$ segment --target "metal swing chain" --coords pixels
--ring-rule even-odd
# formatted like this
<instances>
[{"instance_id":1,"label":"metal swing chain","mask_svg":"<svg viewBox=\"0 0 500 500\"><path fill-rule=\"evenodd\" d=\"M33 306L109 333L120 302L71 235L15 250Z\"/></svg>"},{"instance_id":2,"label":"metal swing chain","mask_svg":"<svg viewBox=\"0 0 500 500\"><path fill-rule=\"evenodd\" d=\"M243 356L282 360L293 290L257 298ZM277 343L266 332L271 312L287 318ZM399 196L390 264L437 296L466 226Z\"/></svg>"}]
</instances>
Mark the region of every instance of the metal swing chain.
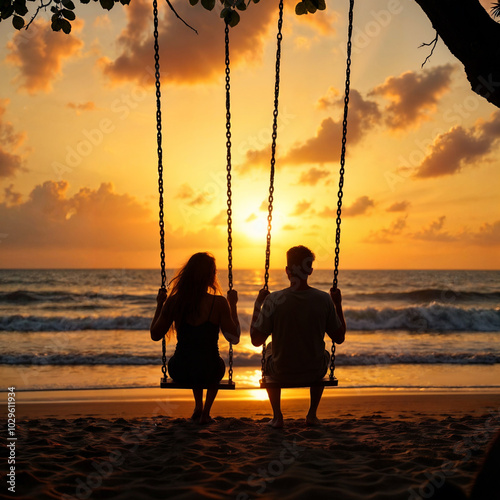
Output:
<instances>
[{"instance_id":1,"label":"metal swing chain","mask_svg":"<svg viewBox=\"0 0 500 500\"><path fill-rule=\"evenodd\" d=\"M156 104L157 151L158 161L158 181L159 203L160 248L161 270L161 289L166 289L165 249L164 213L163 196L164 191L163 186L163 171L162 132L161 105L160 75L158 29L158 11L157 0L153 0L154 28L154 48L155 70ZM165 380L167 376L166 341L164 336L162 342L162 372Z\"/></svg>"},{"instance_id":2,"label":"metal swing chain","mask_svg":"<svg viewBox=\"0 0 500 500\"><path fill-rule=\"evenodd\" d=\"M232 198L231 179L232 181L231 170L232 166L231 161L231 121L230 98L230 68L229 45L229 25L226 21L225 28L225 79L226 101L226 132L227 164L226 168L227 172L227 216L228 254L228 285L230 292L233 288L232 246ZM231 342L229 344L229 369L228 374L229 382L232 382L233 372L233 346Z\"/></svg>"},{"instance_id":3,"label":"metal swing chain","mask_svg":"<svg viewBox=\"0 0 500 500\"><path fill-rule=\"evenodd\" d=\"M279 0L279 12L276 55L275 76L274 108L273 113L272 141L271 150L270 173L270 183L269 188L267 225L266 248L265 262L264 289L268 291L270 261L271 241L272 218L274 195L274 182L276 157L276 149L278 122L279 94L280 86L280 73L281 51L283 16L283 0ZM264 372L266 345L264 341L262 352L261 364L262 376L262 380L264 377Z\"/></svg>"},{"instance_id":4,"label":"metal swing chain","mask_svg":"<svg viewBox=\"0 0 500 500\"><path fill-rule=\"evenodd\" d=\"M341 215L343 192L345 165L345 160L347 136L347 129L348 109L350 86L350 74L351 60L352 44L353 18L354 0L350 0L347 48L346 73L345 88L343 122L342 143L341 150L339 178L339 185L336 218L335 254L334 267L334 275L332 287L336 291L338 282L340 243L341 225ZM335 344L332 340L330 367L330 380L334 379L335 361Z\"/></svg>"},{"instance_id":5,"label":"metal swing chain","mask_svg":"<svg viewBox=\"0 0 500 500\"><path fill-rule=\"evenodd\" d=\"M268 290L270 259L271 241L272 218L274 195L274 178L275 174L277 130L278 126L278 115L280 80L281 47L282 37L283 11L283 0L279 1L279 14L277 40L275 75L274 107L273 114L272 139L271 151L270 172L270 179L268 205L266 248L265 264L264 289Z\"/></svg>"}]
</instances>

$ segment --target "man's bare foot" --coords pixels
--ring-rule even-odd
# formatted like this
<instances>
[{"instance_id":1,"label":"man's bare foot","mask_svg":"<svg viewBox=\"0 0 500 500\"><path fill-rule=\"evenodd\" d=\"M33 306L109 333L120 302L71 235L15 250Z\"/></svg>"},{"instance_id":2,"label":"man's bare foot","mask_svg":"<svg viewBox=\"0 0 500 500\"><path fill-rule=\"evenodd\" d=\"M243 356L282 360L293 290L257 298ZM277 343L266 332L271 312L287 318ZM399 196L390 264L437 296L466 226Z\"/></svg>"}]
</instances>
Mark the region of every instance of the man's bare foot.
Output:
<instances>
[{"instance_id":1,"label":"man's bare foot","mask_svg":"<svg viewBox=\"0 0 500 500\"><path fill-rule=\"evenodd\" d=\"M267 425L274 428L283 428L284 426L283 416L279 416L281 417L275 417L266 423L266 425Z\"/></svg>"},{"instance_id":2,"label":"man's bare foot","mask_svg":"<svg viewBox=\"0 0 500 500\"><path fill-rule=\"evenodd\" d=\"M315 416L306 415L306 425L311 426L318 426L322 425L322 422Z\"/></svg>"}]
</instances>

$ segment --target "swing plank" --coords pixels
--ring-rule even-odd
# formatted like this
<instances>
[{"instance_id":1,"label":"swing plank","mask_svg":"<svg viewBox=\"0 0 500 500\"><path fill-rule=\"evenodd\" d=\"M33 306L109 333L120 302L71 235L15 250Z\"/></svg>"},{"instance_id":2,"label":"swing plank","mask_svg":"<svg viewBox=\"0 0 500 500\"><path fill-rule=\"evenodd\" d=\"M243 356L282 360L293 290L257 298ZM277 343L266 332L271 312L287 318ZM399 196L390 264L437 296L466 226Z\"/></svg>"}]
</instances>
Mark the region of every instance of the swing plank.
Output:
<instances>
[{"instance_id":1,"label":"swing plank","mask_svg":"<svg viewBox=\"0 0 500 500\"><path fill-rule=\"evenodd\" d=\"M264 376L260 381L260 388L299 388L315 386L334 387L338 387L338 380L335 376L331 379L327 377L317 381L306 383L293 383L281 382L274 380L268 376Z\"/></svg>"},{"instance_id":2,"label":"swing plank","mask_svg":"<svg viewBox=\"0 0 500 500\"><path fill-rule=\"evenodd\" d=\"M160 388L171 389L207 389L209 388L206 384L204 385L200 385L184 384L175 382L171 379L162 377L160 380ZM235 390L235 385L234 381L230 380L222 380L216 385L212 385L210 388L216 388L220 390Z\"/></svg>"}]
</instances>

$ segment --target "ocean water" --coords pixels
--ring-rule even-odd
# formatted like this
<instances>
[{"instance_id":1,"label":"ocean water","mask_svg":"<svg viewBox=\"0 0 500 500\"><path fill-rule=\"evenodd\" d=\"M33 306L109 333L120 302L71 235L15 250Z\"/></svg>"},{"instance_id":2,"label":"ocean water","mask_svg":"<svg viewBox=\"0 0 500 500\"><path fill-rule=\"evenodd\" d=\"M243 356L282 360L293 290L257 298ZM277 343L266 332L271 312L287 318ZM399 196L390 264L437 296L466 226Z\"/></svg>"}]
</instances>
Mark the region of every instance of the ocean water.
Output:
<instances>
[{"instance_id":1,"label":"ocean water","mask_svg":"<svg viewBox=\"0 0 500 500\"><path fill-rule=\"evenodd\" d=\"M340 388L356 389L375 388L437 390L497 390L500 386L500 271L364 271L344 270L339 276L348 331L345 343L337 347L336 372ZM161 343L150 341L149 328L160 278L158 270L0 270L0 375L5 388L14 384L18 391L43 390L157 387L161 376ZM263 278L261 271L241 270L234 273L234 285L239 294L238 309L243 332L241 341L234 349L234 378L238 388L256 387L260 376L260 349L251 346L248 330L253 304ZM333 277L330 271L315 270L309 283L328 292ZM270 289L277 290L288 286L283 270L271 270ZM227 343L221 335L219 342L221 355L227 360ZM226 290L227 277L222 271L219 277L222 287ZM170 356L175 346L172 342L167 348ZM173 270L166 273L171 279Z\"/></svg>"}]
</instances>

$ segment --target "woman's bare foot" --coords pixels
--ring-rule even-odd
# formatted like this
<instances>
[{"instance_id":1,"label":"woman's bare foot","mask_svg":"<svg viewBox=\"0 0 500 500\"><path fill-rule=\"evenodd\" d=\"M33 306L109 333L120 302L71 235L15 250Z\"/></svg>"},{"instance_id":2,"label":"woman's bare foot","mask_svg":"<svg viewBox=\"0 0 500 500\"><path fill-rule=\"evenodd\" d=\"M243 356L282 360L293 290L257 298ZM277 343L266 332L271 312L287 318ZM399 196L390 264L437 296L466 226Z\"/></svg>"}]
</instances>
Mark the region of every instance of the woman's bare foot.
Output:
<instances>
[{"instance_id":1,"label":"woman's bare foot","mask_svg":"<svg viewBox=\"0 0 500 500\"><path fill-rule=\"evenodd\" d=\"M202 409L199 409L195 408L192 415L190 419L194 421L198 421L200 418L202 414Z\"/></svg>"},{"instance_id":2,"label":"woman's bare foot","mask_svg":"<svg viewBox=\"0 0 500 500\"><path fill-rule=\"evenodd\" d=\"M267 425L274 428L283 428L284 426L283 416L281 415L282 416L275 417L266 423L266 425Z\"/></svg>"}]
</instances>

